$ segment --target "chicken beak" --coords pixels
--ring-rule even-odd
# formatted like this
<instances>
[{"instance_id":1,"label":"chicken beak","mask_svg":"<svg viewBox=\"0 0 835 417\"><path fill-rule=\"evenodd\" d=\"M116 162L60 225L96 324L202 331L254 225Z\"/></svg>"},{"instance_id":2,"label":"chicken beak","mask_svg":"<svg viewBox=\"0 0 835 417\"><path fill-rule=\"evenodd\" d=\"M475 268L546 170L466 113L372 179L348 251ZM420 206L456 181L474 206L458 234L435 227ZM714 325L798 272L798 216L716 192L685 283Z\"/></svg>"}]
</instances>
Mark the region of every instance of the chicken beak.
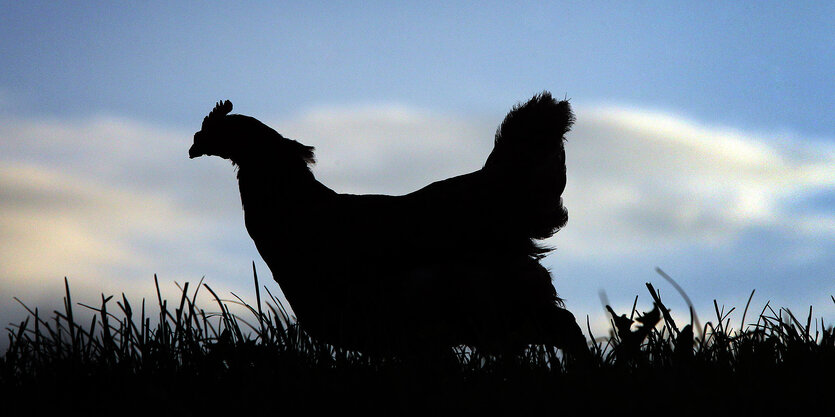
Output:
<instances>
[{"instance_id":1,"label":"chicken beak","mask_svg":"<svg viewBox=\"0 0 835 417\"><path fill-rule=\"evenodd\" d=\"M205 154L199 150L198 145L195 143L189 150L189 158L192 159L201 156Z\"/></svg>"},{"instance_id":2,"label":"chicken beak","mask_svg":"<svg viewBox=\"0 0 835 417\"><path fill-rule=\"evenodd\" d=\"M195 134L194 141L193 145L190 147L189 152L189 158L192 159L206 154L206 153L199 144L198 139L198 134Z\"/></svg>"}]
</instances>

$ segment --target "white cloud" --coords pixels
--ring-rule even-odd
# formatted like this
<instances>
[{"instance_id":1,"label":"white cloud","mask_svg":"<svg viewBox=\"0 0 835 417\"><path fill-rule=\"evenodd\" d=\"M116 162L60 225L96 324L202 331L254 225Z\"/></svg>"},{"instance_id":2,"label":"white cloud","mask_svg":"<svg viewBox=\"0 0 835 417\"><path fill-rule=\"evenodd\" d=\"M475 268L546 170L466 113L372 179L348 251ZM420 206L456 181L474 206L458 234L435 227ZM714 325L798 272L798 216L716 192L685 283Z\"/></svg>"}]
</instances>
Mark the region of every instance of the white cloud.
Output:
<instances>
[{"instance_id":1,"label":"white cloud","mask_svg":"<svg viewBox=\"0 0 835 417\"><path fill-rule=\"evenodd\" d=\"M818 213L790 213L786 201L822 190L835 190L835 152L831 146L805 147L801 157L785 139L779 148L773 139L720 127L708 126L668 114L615 107L577 108L578 121L567 142L569 182L564 197L570 213L569 225L553 239L565 254L577 256L621 255L638 251L650 252L686 244L720 244L753 227L764 227L824 231L835 216ZM464 120L400 106L371 107L315 109L296 118L271 124L289 136L317 147L318 165L314 172L321 181L340 192L404 194L437 180L479 169L492 147L492 134L501 119Z\"/></svg>"},{"instance_id":2,"label":"white cloud","mask_svg":"<svg viewBox=\"0 0 835 417\"><path fill-rule=\"evenodd\" d=\"M326 108L314 109L292 119L270 123L284 135L316 147L317 164L313 171L322 182L340 192L360 194L367 193L404 194L420 188L432 182L479 169L492 148L492 135L495 129L492 123L477 123L398 105L388 106L362 106L354 108Z\"/></svg>"},{"instance_id":3,"label":"white cloud","mask_svg":"<svg viewBox=\"0 0 835 417\"><path fill-rule=\"evenodd\" d=\"M812 159L801 159L772 145L768 139L727 129L708 126L663 114L616 108L579 110L578 124L569 137L567 147L570 180L564 196L571 217L561 241L565 251L598 255L606 252L653 251L669 245L725 242L750 227L798 228L805 222L804 215L793 214L787 207L788 200L817 191L835 189L835 148L820 144ZM831 220L832 216L820 215Z\"/></svg>"},{"instance_id":4,"label":"white cloud","mask_svg":"<svg viewBox=\"0 0 835 417\"><path fill-rule=\"evenodd\" d=\"M228 162L214 158L186 159L192 132L161 128L123 118L105 117L71 121L5 118L0 122L0 285L5 298L16 295L25 300L40 293L61 294L63 276L70 276L72 286L94 296L99 292L145 296L152 290L152 274L158 271L162 283L188 280L195 283L204 273L221 294L232 288L251 289L250 259L260 260L245 231L234 173ZM676 250L687 245L715 245L730 241L750 228L765 228L831 240L835 234L835 217L830 211L791 207L789 203L817 192L832 192L835 187L835 153L830 145L810 145L783 138L778 146L772 138L706 125L662 113L612 107L604 108L577 108L578 122L567 143L569 181L564 198L570 213L569 225L554 238L561 259L589 259ZM364 106L349 108L321 108L268 123L284 135L317 147L316 177L339 192L404 194L435 181L479 169L491 150L493 135L502 115L478 118L446 116L404 106ZM809 242L786 253L790 262L810 262L822 256ZM262 277L269 277L263 264L258 262Z\"/></svg>"},{"instance_id":5,"label":"white cloud","mask_svg":"<svg viewBox=\"0 0 835 417\"><path fill-rule=\"evenodd\" d=\"M153 296L153 274L159 272L161 283L196 281L205 273L216 287L225 288L223 281L233 278L234 264L245 270L253 255L229 249L229 241L247 243L231 166L217 161L190 164L187 155L191 134L151 127L124 119L100 117L84 121L51 121L4 118L0 126L0 293L6 305L14 295L25 301L59 301L63 288L62 278L68 275L73 292L88 302L96 302L98 293L117 294L124 292L133 297ZM212 179L213 169L224 171L225 176ZM227 188L215 187L228 177Z\"/></svg>"}]
</instances>

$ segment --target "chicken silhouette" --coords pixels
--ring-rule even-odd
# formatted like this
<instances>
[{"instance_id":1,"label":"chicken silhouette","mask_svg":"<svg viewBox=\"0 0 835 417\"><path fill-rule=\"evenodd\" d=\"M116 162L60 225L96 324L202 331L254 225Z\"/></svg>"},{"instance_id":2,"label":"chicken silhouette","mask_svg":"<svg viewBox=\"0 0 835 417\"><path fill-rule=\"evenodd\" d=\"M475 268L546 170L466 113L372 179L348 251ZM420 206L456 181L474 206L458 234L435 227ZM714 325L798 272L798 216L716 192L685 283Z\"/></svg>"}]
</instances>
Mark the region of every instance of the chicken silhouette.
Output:
<instances>
[{"instance_id":1,"label":"chicken silhouette","mask_svg":"<svg viewBox=\"0 0 835 417\"><path fill-rule=\"evenodd\" d=\"M548 271L538 261L550 251L536 242L551 236L567 223L568 215L560 199L566 183L564 137L575 120L568 101L555 101L547 91L511 109L497 131L493 150L482 169L434 183L403 196L339 194L316 180L309 166L314 163L313 148L284 137L255 118L233 113L230 101L219 102L204 121L189 151L190 158L212 155L231 160L236 166L246 228L290 304L302 328L321 341L353 350L372 353L420 352L467 344L494 353L517 352L529 344L553 345L567 352L587 352L586 341L572 314L563 308Z\"/></svg>"}]
</instances>

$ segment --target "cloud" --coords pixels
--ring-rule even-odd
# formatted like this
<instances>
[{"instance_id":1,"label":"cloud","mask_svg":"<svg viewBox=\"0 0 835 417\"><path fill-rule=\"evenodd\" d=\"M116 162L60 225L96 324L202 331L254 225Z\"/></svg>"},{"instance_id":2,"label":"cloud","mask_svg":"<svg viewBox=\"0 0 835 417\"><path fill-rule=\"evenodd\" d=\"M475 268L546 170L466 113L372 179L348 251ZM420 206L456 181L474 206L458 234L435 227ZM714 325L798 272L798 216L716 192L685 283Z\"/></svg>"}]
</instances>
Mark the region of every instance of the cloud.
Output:
<instances>
[{"instance_id":1,"label":"cloud","mask_svg":"<svg viewBox=\"0 0 835 417\"><path fill-rule=\"evenodd\" d=\"M479 169L492 148L493 122L483 123L438 114L401 105L369 105L350 108L314 108L291 119L277 120L271 124L287 136L316 147L317 164L313 171L322 182L340 192L360 194L369 193L404 194L418 189L432 182Z\"/></svg>"},{"instance_id":2,"label":"cloud","mask_svg":"<svg viewBox=\"0 0 835 417\"><path fill-rule=\"evenodd\" d=\"M727 243L745 230L759 227L784 229L802 233L830 233L835 216L818 212L793 212L788 204L807 195L835 190L835 152L831 146L820 144L814 147L784 138L762 136L704 124L668 114L620 107L577 108L578 121L567 142L569 182L563 199L570 212L569 225L554 240L565 253L580 256L619 255L668 249L672 246L696 244L711 245ZM319 160L315 172L320 180L341 192L403 194L433 181L479 169L492 147L492 135L501 118L474 120L458 119L400 106L370 107L314 109L295 118L274 123L290 136L317 147Z\"/></svg>"},{"instance_id":3,"label":"cloud","mask_svg":"<svg viewBox=\"0 0 835 417\"><path fill-rule=\"evenodd\" d=\"M204 274L220 294L251 288L251 259L258 260L259 271L267 271L245 231L235 177L230 164L217 158L186 159L192 133L119 117L101 116L80 120L26 119L0 116L0 289L6 298L16 295L24 299L61 296L63 276L70 276L70 284L94 303L99 292L153 297L152 273L159 273L161 283L196 281ZM788 262L814 262L822 257L816 239L832 242L835 232L833 209L804 203L811 197L835 192L835 151L826 143L810 144L790 137L753 134L696 122L664 113L621 107L577 107L578 123L567 139L569 184L563 197L570 213L569 225L554 238L561 261L619 259L637 254L652 254L728 244L750 230L763 229L799 237L798 244L781 255ZM317 147L316 177L338 192L404 194L435 181L479 169L492 148L492 137L503 114L458 117L400 105L313 108L300 114L264 120L286 136Z\"/></svg>"},{"instance_id":4,"label":"cloud","mask_svg":"<svg viewBox=\"0 0 835 417\"><path fill-rule=\"evenodd\" d=\"M569 252L585 251L599 255L602 249L618 253L659 249L664 246L696 243L711 244L726 242L745 230L759 227L806 231L811 217L822 217L830 223L835 217L821 213L792 212L790 202L815 192L835 192L835 148L821 143L801 158L774 144L780 138L767 138L724 128L709 126L665 114L621 108L596 108L583 112L567 143L569 183L564 196L571 216L564 245ZM784 140L782 147L793 148ZM795 147L808 146L796 142Z\"/></svg>"},{"instance_id":5,"label":"cloud","mask_svg":"<svg viewBox=\"0 0 835 417\"><path fill-rule=\"evenodd\" d=\"M56 121L5 117L0 124L0 290L7 308L12 295L31 302L59 302L63 289L62 277L69 277L72 290L87 302L95 302L100 292L140 297L153 295L153 274L159 272L161 283L196 281L205 273L216 287L226 288L238 272L245 271L253 255L228 242L247 243L231 166L217 161L190 165L187 154L191 134L160 128L120 118L98 117L80 121ZM224 170L228 177L227 189L215 187L224 178L211 179L213 169Z\"/></svg>"}]
</instances>

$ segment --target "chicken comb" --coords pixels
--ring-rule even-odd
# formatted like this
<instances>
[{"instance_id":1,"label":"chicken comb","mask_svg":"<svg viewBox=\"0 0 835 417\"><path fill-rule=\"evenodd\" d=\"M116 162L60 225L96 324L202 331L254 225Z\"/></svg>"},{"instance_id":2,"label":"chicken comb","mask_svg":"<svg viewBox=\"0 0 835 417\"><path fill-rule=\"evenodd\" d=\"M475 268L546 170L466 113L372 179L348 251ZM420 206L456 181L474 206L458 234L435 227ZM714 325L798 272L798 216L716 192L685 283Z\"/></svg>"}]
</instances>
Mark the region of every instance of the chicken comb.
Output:
<instances>
[{"instance_id":1,"label":"chicken comb","mask_svg":"<svg viewBox=\"0 0 835 417\"><path fill-rule=\"evenodd\" d=\"M209 114L208 116L204 117L203 124L203 128L205 128L207 123L213 120L221 118L230 113L233 107L232 103L228 100L223 101L219 101L214 108Z\"/></svg>"}]
</instances>

